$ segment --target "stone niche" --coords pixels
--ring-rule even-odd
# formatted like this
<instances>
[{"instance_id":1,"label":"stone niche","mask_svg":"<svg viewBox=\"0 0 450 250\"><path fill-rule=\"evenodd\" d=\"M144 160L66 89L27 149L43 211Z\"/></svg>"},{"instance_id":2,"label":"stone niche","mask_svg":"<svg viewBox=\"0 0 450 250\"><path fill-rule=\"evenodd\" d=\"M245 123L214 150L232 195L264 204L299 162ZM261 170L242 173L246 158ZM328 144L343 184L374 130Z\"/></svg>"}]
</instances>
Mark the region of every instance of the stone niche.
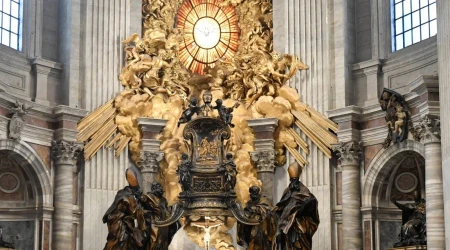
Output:
<instances>
[{"instance_id":1,"label":"stone niche","mask_svg":"<svg viewBox=\"0 0 450 250\"><path fill-rule=\"evenodd\" d=\"M34 244L35 238L34 240L35 221L0 221L0 226L2 233L3 241L10 243L12 243L17 250L27 250L34 249Z\"/></svg>"}]
</instances>

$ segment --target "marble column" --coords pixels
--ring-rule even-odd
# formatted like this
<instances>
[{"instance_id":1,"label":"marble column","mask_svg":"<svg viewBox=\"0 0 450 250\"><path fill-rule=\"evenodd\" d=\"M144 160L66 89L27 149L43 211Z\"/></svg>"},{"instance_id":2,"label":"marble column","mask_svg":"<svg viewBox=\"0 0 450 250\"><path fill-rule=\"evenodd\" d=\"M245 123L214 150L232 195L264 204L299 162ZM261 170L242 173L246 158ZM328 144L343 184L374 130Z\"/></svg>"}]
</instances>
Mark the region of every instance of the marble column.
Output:
<instances>
[{"instance_id":1,"label":"marble column","mask_svg":"<svg viewBox=\"0 0 450 250\"><path fill-rule=\"evenodd\" d=\"M255 151L250 153L252 159L256 164L257 171L258 175L258 179L262 180L262 187L261 192L263 196L266 196L266 198L273 202L274 186L274 173L275 167L274 162L275 158L274 143L274 132L278 124L278 119L274 118L265 118L261 119L256 119L248 120L249 125L253 130L255 137L254 146L255 144Z\"/></svg>"},{"instance_id":2,"label":"marble column","mask_svg":"<svg viewBox=\"0 0 450 250\"><path fill-rule=\"evenodd\" d=\"M138 166L141 171L143 183L142 184L142 188L144 192L149 192L152 184L157 178L159 171L159 164L164 158L164 152L160 151L161 141L156 138L166 125L168 120L149 118L137 118L138 124L141 130L142 134L142 147L140 155L140 161Z\"/></svg>"},{"instance_id":3,"label":"marble column","mask_svg":"<svg viewBox=\"0 0 450 250\"><path fill-rule=\"evenodd\" d=\"M334 146L333 149L339 157L340 164L342 168L342 222L343 244L343 249L350 250L363 250L363 242L361 208L361 198L360 175L360 159L361 147L360 143L353 141L348 142L339 144Z\"/></svg>"},{"instance_id":4,"label":"marble column","mask_svg":"<svg viewBox=\"0 0 450 250\"><path fill-rule=\"evenodd\" d=\"M445 249L444 212L443 191L442 166L440 133L440 121L424 115L419 122L418 126L420 140L425 146L425 183L426 205L427 235L427 249Z\"/></svg>"},{"instance_id":5,"label":"marble column","mask_svg":"<svg viewBox=\"0 0 450 250\"><path fill-rule=\"evenodd\" d=\"M445 249L450 249L450 97L450 69L449 71L450 59L450 1L444 0L437 0L437 24L438 28L437 37L437 45L439 70L438 74L439 78L439 97L441 125L441 131L442 169L444 197L444 209L445 231Z\"/></svg>"},{"instance_id":6,"label":"marble column","mask_svg":"<svg viewBox=\"0 0 450 250\"><path fill-rule=\"evenodd\" d=\"M252 159L256 164L258 176L258 179L262 181L262 189L261 194L266 197L273 202L274 178L274 174L275 164L274 166L275 154L273 148L273 142L272 145L272 149L260 150L250 153Z\"/></svg>"},{"instance_id":7,"label":"marble column","mask_svg":"<svg viewBox=\"0 0 450 250\"><path fill-rule=\"evenodd\" d=\"M72 249L73 206L73 202L73 172L76 167L76 161L81 150L79 146L73 142L61 140L62 141L52 142L52 157L55 169L54 190L54 207L52 249Z\"/></svg>"}]
</instances>

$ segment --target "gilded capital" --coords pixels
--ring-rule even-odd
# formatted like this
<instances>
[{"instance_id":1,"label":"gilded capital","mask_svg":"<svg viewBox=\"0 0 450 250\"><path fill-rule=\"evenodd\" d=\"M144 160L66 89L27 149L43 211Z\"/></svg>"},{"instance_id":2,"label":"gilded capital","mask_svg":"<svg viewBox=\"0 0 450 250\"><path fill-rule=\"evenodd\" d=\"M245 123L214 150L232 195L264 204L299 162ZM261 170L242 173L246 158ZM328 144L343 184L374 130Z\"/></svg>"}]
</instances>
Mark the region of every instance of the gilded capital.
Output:
<instances>
[{"instance_id":1,"label":"gilded capital","mask_svg":"<svg viewBox=\"0 0 450 250\"><path fill-rule=\"evenodd\" d=\"M141 170L142 173L149 172L157 173L159 170L159 166L160 162L164 159L164 152L156 151L141 151L140 156L140 162L139 160L138 166Z\"/></svg>"},{"instance_id":2,"label":"gilded capital","mask_svg":"<svg viewBox=\"0 0 450 250\"><path fill-rule=\"evenodd\" d=\"M415 124L413 131L414 139L423 143L424 144L432 143L436 143L440 142L441 138L440 123L440 119L438 118L433 118L427 115L423 115L419 121Z\"/></svg>"},{"instance_id":3,"label":"gilded capital","mask_svg":"<svg viewBox=\"0 0 450 250\"><path fill-rule=\"evenodd\" d=\"M351 141L347 142L342 142L333 146L333 152L334 150L337 154L339 158L341 165L359 165L360 155L362 151L362 147L361 142Z\"/></svg>"},{"instance_id":4,"label":"gilded capital","mask_svg":"<svg viewBox=\"0 0 450 250\"><path fill-rule=\"evenodd\" d=\"M275 158L275 154L274 150L259 150L261 151L251 152L250 155L252 160L256 163L257 171L260 172L274 172L275 164L274 165Z\"/></svg>"},{"instance_id":5,"label":"gilded capital","mask_svg":"<svg viewBox=\"0 0 450 250\"><path fill-rule=\"evenodd\" d=\"M79 145L72 141L67 141L61 140L59 141L53 141L52 144L52 158L54 161L56 165L75 165L78 157L81 151L81 149Z\"/></svg>"}]
</instances>

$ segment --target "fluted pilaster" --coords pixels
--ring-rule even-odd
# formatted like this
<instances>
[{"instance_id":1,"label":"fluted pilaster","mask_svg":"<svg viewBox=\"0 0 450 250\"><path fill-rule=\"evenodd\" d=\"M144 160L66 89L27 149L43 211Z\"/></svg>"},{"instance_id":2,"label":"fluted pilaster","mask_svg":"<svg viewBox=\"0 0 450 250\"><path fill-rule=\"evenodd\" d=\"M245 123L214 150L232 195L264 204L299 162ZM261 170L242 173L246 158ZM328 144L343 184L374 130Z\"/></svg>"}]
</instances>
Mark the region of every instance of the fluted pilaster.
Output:
<instances>
[{"instance_id":1,"label":"fluted pilaster","mask_svg":"<svg viewBox=\"0 0 450 250\"><path fill-rule=\"evenodd\" d=\"M443 131L441 139L442 155L442 166L443 170L442 172L444 187L444 205L445 235L446 246L445 249L450 249L450 97L450 69L449 71L450 59L450 1L442 0L437 0L437 22L438 26L437 39L438 59L439 67L439 96L440 114L442 131Z\"/></svg>"},{"instance_id":2,"label":"fluted pilaster","mask_svg":"<svg viewBox=\"0 0 450 250\"><path fill-rule=\"evenodd\" d=\"M72 214L73 210L72 205L73 181L73 172L76 165L77 159L81 149L78 145L73 142L62 141L52 142L52 157L55 169L54 204L53 236L53 249L72 249Z\"/></svg>"},{"instance_id":3,"label":"fluted pilaster","mask_svg":"<svg viewBox=\"0 0 450 250\"><path fill-rule=\"evenodd\" d=\"M360 174L360 161L361 147L360 143L353 141L341 143L332 147L339 157L340 164L342 168L342 220L343 242L343 249L350 250L360 250L363 248L362 241L362 234L361 203Z\"/></svg>"},{"instance_id":4,"label":"fluted pilaster","mask_svg":"<svg viewBox=\"0 0 450 250\"><path fill-rule=\"evenodd\" d=\"M431 118L427 116L423 116L417 125L415 129L418 133L417 139L419 139L425 146L425 182L426 204L427 234L427 249L445 249L444 214L443 190L442 167L440 125L440 120Z\"/></svg>"}]
</instances>

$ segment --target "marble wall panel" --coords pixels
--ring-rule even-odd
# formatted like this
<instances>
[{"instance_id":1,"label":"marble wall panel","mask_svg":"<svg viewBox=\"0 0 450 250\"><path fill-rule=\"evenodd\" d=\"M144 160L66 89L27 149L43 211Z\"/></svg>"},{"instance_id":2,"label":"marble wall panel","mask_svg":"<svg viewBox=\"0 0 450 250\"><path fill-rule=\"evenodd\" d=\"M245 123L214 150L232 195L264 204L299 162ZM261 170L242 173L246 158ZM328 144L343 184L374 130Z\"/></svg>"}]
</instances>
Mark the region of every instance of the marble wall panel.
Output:
<instances>
[{"instance_id":1,"label":"marble wall panel","mask_svg":"<svg viewBox=\"0 0 450 250\"><path fill-rule=\"evenodd\" d=\"M34 239L35 221L0 221L0 228L2 228L3 240L7 242L12 243L17 250L29 250L34 249Z\"/></svg>"},{"instance_id":2,"label":"marble wall panel","mask_svg":"<svg viewBox=\"0 0 450 250\"><path fill-rule=\"evenodd\" d=\"M365 147L364 150L364 171L366 172L376 154L383 148L383 145L381 144L376 144L378 145L373 145Z\"/></svg>"},{"instance_id":3,"label":"marble wall panel","mask_svg":"<svg viewBox=\"0 0 450 250\"><path fill-rule=\"evenodd\" d=\"M28 143L36 152L44 163L48 171L52 170L51 169L50 147L40 145L32 143Z\"/></svg>"},{"instance_id":4,"label":"marble wall panel","mask_svg":"<svg viewBox=\"0 0 450 250\"><path fill-rule=\"evenodd\" d=\"M379 224L379 231L380 245L379 249L382 250L380 249L386 250L384 249L392 248L394 244L398 241L397 237L400 231L401 226L401 222L399 221L380 221Z\"/></svg>"}]
</instances>

